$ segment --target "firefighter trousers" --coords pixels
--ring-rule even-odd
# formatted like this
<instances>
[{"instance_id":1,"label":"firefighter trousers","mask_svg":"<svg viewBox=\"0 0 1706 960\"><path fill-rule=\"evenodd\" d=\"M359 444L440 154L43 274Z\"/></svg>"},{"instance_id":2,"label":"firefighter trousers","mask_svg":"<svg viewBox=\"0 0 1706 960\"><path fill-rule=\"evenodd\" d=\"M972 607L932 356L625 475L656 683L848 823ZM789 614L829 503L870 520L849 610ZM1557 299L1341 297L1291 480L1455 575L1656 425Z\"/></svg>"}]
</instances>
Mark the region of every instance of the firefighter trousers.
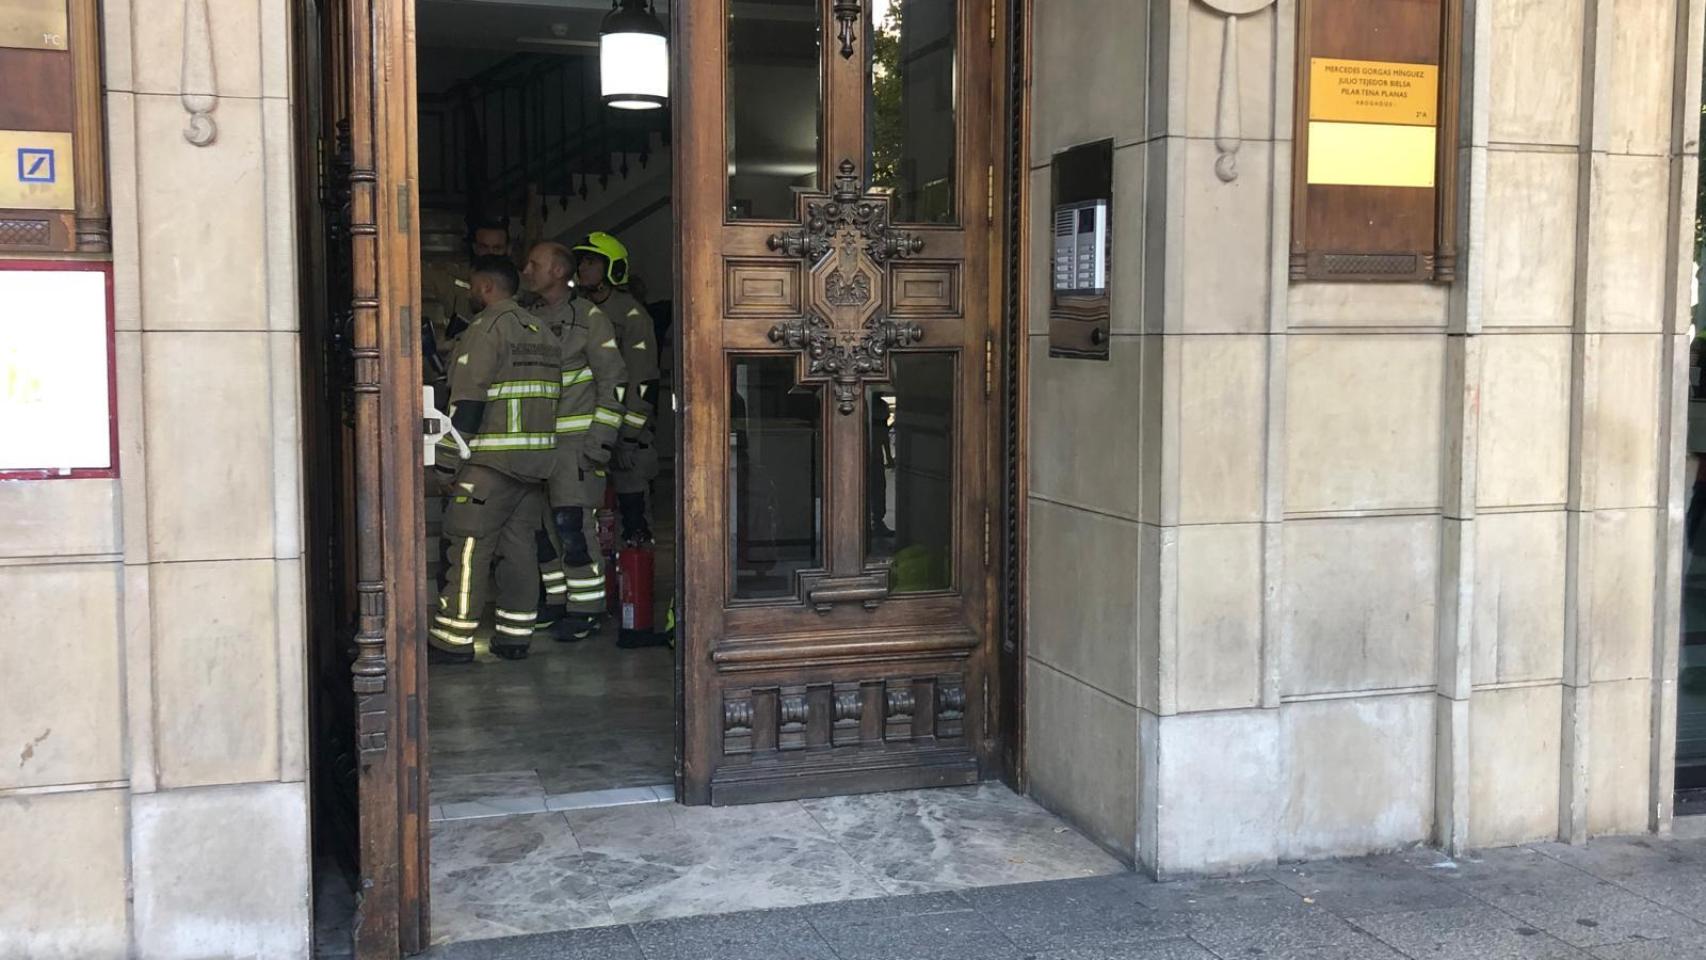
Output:
<instances>
[{"instance_id":1,"label":"firefighter trousers","mask_svg":"<svg viewBox=\"0 0 1706 960\"><path fill-rule=\"evenodd\" d=\"M442 524L448 545L449 567L429 633L431 645L450 654L472 656L475 632L495 579L496 614L492 647L525 650L529 644L537 614L535 603L540 578L534 537L543 521L545 493L540 482L518 479L482 465L464 465L453 483Z\"/></svg>"},{"instance_id":2,"label":"firefighter trousers","mask_svg":"<svg viewBox=\"0 0 1706 960\"><path fill-rule=\"evenodd\" d=\"M554 623L574 614L577 621L575 633L589 632L588 623L604 611L606 578L597 547L596 512L606 481L604 472L582 464L561 466L551 479L549 500L551 507L537 535L537 552L541 566L540 624Z\"/></svg>"},{"instance_id":3,"label":"firefighter trousers","mask_svg":"<svg viewBox=\"0 0 1706 960\"><path fill-rule=\"evenodd\" d=\"M589 508L572 507L553 509L551 520L538 531L541 577L545 604L540 615L541 629L568 614L596 617L604 611L606 579L603 564L597 552L595 511ZM576 535L565 534L573 530Z\"/></svg>"}]
</instances>

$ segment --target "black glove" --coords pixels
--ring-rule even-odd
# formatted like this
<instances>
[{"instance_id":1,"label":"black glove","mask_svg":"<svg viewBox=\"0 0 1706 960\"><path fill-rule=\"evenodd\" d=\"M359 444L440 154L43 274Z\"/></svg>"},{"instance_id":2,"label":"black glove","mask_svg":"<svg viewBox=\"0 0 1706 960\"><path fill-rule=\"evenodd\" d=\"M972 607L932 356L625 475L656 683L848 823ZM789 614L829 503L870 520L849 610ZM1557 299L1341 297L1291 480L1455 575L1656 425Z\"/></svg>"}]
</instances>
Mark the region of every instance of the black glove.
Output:
<instances>
[{"instance_id":1,"label":"black glove","mask_svg":"<svg viewBox=\"0 0 1706 960\"><path fill-rule=\"evenodd\" d=\"M437 485L437 491L440 496L449 493L460 466L460 462L454 459L454 454L439 449L435 458L431 476Z\"/></svg>"},{"instance_id":2,"label":"black glove","mask_svg":"<svg viewBox=\"0 0 1706 960\"><path fill-rule=\"evenodd\" d=\"M583 465L587 471L595 473L604 469L611 460L612 456L611 448L605 444L589 444L583 446L582 453Z\"/></svg>"},{"instance_id":3,"label":"black glove","mask_svg":"<svg viewBox=\"0 0 1706 960\"><path fill-rule=\"evenodd\" d=\"M630 470L634 468L639 447L637 441L633 439L623 439L614 452L613 462L616 468L622 470Z\"/></svg>"}]
</instances>

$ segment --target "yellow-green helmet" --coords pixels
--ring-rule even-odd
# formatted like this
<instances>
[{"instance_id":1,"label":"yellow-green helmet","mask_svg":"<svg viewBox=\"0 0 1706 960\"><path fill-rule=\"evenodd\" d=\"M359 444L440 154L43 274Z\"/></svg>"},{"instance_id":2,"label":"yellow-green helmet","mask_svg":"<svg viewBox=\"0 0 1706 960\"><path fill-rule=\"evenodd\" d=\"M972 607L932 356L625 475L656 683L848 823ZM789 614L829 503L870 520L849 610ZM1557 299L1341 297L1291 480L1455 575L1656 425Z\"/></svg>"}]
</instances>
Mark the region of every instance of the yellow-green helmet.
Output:
<instances>
[{"instance_id":1,"label":"yellow-green helmet","mask_svg":"<svg viewBox=\"0 0 1706 960\"><path fill-rule=\"evenodd\" d=\"M573 247L572 251L592 253L603 257L606 262L606 279L613 286L622 286L627 283L629 276L629 257L627 249L617 238L606 232L596 231L589 234Z\"/></svg>"}]
</instances>

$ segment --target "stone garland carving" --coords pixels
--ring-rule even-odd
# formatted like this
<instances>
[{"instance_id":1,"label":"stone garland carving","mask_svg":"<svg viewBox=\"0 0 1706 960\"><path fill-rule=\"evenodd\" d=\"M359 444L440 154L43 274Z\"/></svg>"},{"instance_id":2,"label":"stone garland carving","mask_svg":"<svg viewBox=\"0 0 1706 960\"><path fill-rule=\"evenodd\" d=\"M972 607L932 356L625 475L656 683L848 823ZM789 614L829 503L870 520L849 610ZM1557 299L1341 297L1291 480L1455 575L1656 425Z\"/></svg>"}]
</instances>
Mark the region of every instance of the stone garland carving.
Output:
<instances>
[{"instance_id":1,"label":"stone garland carving","mask_svg":"<svg viewBox=\"0 0 1706 960\"><path fill-rule=\"evenodd\" d=\"M181 104L191 116L183 136L192 145L204 147L213 143L217 136L217 127L211 115L217 105L217 93L208 5L208 0L184 0L184 24L180 87Z\"/></svg>"},{"instance_id":2,"label":"stone garland carving","mask_svg":"<svg viewBox=\"0 0 1706 960\"><path fill-rule=\"evenodd\" d=\"M1205 7L1224 16L1222 42L1221 65L1218 87L1215 141L1218 154L1215 165L1216 175L1224 182L1230 183L1238 178L1237 155L1242 139L1240 93L1238 66L1237 22L1240 17L1253 15L1272 5L1276 0L1199 0Z\"/></svg>"}]
</instances>

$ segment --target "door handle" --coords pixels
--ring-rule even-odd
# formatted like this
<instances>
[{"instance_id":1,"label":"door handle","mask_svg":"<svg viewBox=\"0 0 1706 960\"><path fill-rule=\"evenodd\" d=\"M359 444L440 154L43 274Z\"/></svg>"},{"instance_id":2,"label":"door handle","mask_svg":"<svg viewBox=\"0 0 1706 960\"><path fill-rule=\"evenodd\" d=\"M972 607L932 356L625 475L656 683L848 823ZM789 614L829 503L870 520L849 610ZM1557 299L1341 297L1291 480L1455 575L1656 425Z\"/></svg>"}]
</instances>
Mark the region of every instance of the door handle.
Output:
<instances>
[{"instance_id":1,"label":"door handle","mask_svg":"<svg viewBox=\"0 0 1706 960\"><path fill-rule=\"evenodd\" d=\"M470 455L471 451L464 439L455 428L450 417L434 406L433 389L431 385L423 385L423 464L430 467L435 465L437 443L447 435L452 437L462 459L466 460Z\"/></svg>"},{"instance_id":2,"label":"door handle","mask_svg":"<svg viewBox=\"0 0 1706 960\"><path fill-rule=\"evenodd\" d=\"M867 610L875 610L890 594L889 572L885 569L878 572L868 572L852 576L838 577L820 573L803 575L805 600L820 614L825 614L838 604L859 604Z\"/></svg>"}]
</instances>

